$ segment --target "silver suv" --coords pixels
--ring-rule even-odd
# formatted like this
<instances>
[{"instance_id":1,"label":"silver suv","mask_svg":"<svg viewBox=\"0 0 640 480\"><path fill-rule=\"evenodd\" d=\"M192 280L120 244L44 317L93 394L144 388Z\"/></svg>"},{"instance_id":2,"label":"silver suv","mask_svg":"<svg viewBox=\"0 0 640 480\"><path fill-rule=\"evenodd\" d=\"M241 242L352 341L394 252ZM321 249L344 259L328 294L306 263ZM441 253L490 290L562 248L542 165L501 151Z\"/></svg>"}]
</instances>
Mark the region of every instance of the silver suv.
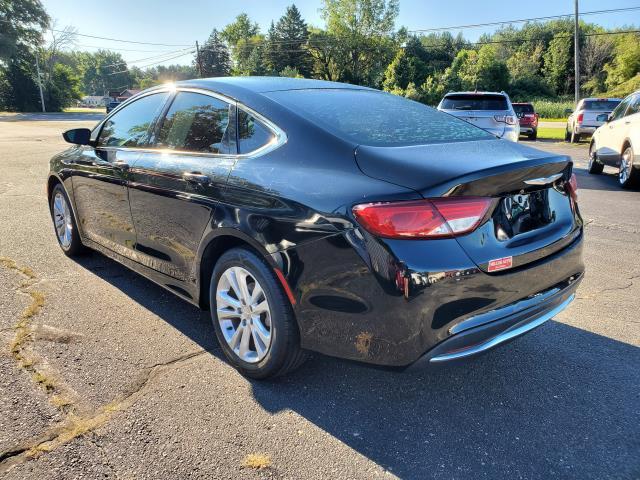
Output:
<instances>
[{"instance_id":1,"label":"silver suv","mask_svg":"<svg viewBox=\"0 0 640 480\"><path fill-rule=\"evenodd\" d=\"M485 130L499 138L503 138L514 142L518 141L520 130L518 119L508 95L504 92L452 92L445 95L437 107L438 110L451 114Z\"/></svg>"},{"instance_id":2,"label":"silver suv","mask_svg":"<svg viewBox=\"0 0 640 480\"><path fill-rule=\"evenodd\" d=\"M592 135L599 126L603 125L604 121L596 119L600 114L610 114L620 103L622 99L616 98L586 98L579 101L574 112L568 111L566 113L571 113L567 120L565 135L565 140L574 143L580 141L581 136Z\"/></svg>"}]
</instances>

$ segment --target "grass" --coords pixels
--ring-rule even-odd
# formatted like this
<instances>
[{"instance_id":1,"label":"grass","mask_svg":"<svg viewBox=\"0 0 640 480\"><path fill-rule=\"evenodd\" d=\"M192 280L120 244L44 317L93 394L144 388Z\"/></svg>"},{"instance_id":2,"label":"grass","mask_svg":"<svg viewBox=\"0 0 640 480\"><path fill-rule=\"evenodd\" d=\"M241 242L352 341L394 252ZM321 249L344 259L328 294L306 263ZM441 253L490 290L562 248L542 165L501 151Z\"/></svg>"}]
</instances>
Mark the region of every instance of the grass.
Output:
<instances>
[{"instance_id":1,"label":"grass","mask_svg":"<svg viewBox=\"0 0 640 480\"><path fill-rule=\"evenodd\" d=\"M565 133L564 129L549 127L539 127L537 136L539 140L540 139L564 140Z\"/></svg>"},{"instance_id":2,"label":"grass","mask_svg":"<svg viewBox=\"0 0 640 480\"><path fill-rule=\"evenodd\" d=\"M548 119L561 119L566 117L565 109L574 110L574 104L573 100L552 100L540 99L538 100L534 99L531 103L533 104L536 112L540 115L541 119L547 120Z\"/></svg>"}]
</instances>

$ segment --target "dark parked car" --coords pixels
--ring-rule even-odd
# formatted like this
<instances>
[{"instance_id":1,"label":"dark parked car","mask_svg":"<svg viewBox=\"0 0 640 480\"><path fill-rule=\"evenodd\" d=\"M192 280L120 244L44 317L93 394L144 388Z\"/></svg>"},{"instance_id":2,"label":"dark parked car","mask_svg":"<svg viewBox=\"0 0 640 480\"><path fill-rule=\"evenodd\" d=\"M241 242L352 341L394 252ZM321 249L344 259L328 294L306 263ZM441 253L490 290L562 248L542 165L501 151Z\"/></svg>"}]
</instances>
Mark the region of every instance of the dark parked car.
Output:
<instances>
[{"instance_id":1,"label":"dark parked car","mask_svg":"<svg viewBox=\"0 0 640 480\"><path fill-rule=\"evenodd\" d=\"M514 110L519 120L520 128L520 135L527 135L529 140L537 140L537 135L539 114L535 113L534 106L530 103L512 103Z\"/></svg>"},{"instance_id":2,"label":"dark parked car","mask_svg":"<svg viewBox=\"0 0 640 480\"><path fill-rule=\"evenodd\" d=\"M106 106L106 112L107 114L111 112L114 109L119 106L121 102L113 101L109 102L108 102Z\"/></svg>"},{"instance_id":3,"label":"dark parked car","mask_svg":"<svg viewBox=\"0 0 640 480\"><path fill-rule=\"evenodd\" d=\"M229 361L247 376L259 378L282 374L302 363L307 350L381 365L406 366L417 362L446 362L479 353L533 329L565 308L573 298L584 269L581 255L583 233L571 160L500 139L464 121L403 98L367 88L315 80L243 77L196 80L150 89L133 98L92 129L73 129L63 135L74 146L52 158L47 190L58 241L67 255L79 254L84 246L100 251L203 309L210 309L215 332Z\"/></svg>"}]
</instances>

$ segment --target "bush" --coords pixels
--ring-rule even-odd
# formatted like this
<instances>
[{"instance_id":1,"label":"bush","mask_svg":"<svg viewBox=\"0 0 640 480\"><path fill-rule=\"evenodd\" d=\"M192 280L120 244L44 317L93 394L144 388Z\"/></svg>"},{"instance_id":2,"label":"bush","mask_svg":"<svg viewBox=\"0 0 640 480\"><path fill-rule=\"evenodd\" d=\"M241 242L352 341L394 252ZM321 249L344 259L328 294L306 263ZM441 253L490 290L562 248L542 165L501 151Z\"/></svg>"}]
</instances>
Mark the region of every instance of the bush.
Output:
<instances>
[{"instance_id":1,"label":"bush","mask_svg":"<svg viewBox=\"0 0 640 480\"><path fill-rule=\"evenodd\" d=\"M530 101L534 106L535 111L539 114L541 118L567 118L566 109L574 110L574 100L558 99L559 100L538 99L540 100L535 99Z\"/></svg>"}]
</instances>

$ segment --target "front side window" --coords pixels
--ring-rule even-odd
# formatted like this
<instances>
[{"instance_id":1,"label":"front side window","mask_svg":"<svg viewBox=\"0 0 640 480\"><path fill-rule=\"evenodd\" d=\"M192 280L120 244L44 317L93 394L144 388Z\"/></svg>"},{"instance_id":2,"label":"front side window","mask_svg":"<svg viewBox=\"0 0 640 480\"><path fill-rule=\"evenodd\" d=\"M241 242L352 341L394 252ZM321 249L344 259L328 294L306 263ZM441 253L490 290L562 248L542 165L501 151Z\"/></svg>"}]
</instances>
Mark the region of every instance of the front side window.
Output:
<instances>
[{"instance_id":1,"label":"front side window","mask_svg":"<svg viewBox=\"0 0 640 480\"><path fill-rule=\"evenodd\" d=\"M611 114L611 120L613 121L621 118L625 116L625 113L630 103L632 97L628 97L622 101L615 109Z\"/></svg>"},{"instance_id":2,"label":"front side window","mask_svg":"<svg viewBox=\"0 0 640 480\"><path fill-rule=\"evenodd\" d=\"M127 105L106 120L99 135L97 143L98 147L141 147L145 146L147 140L149 129L168 97L168 91L155 94L147 95Z\"/></svg>"},{"instance_id":3,"label":"front side window","mask_svg":"<svg viewBox=\"0 0 640 480\"><path fill-rule=\"evenodd\" d=\"M238 127L239 153L249 153L257 150L274 140L274 135L272 131L258 120L243 110L238 109Z\"/></svg>"},{"instance_id":4,"label":"front side window","mask_svg":"<svg viewBox=\"0 0 640 480\"><path fill-rule=\"evenodd\" d=\"M640 113L640 94L636 94L631 100L630 105L626 113L626 116L634 115L635 114Z\"/></svg>"},{"instance_id":5,"label":"front side window","mask_svg":"<svg viewBox=\"0 0 640 480\"><path fill-rule=\"evenodd\" d=\"M228 135L230 104L207 95L190 92L179 92L176 96L163 121L157 140L157 147L192 152L220 154L231 153Z\"/></svg>"}]
</instances>

